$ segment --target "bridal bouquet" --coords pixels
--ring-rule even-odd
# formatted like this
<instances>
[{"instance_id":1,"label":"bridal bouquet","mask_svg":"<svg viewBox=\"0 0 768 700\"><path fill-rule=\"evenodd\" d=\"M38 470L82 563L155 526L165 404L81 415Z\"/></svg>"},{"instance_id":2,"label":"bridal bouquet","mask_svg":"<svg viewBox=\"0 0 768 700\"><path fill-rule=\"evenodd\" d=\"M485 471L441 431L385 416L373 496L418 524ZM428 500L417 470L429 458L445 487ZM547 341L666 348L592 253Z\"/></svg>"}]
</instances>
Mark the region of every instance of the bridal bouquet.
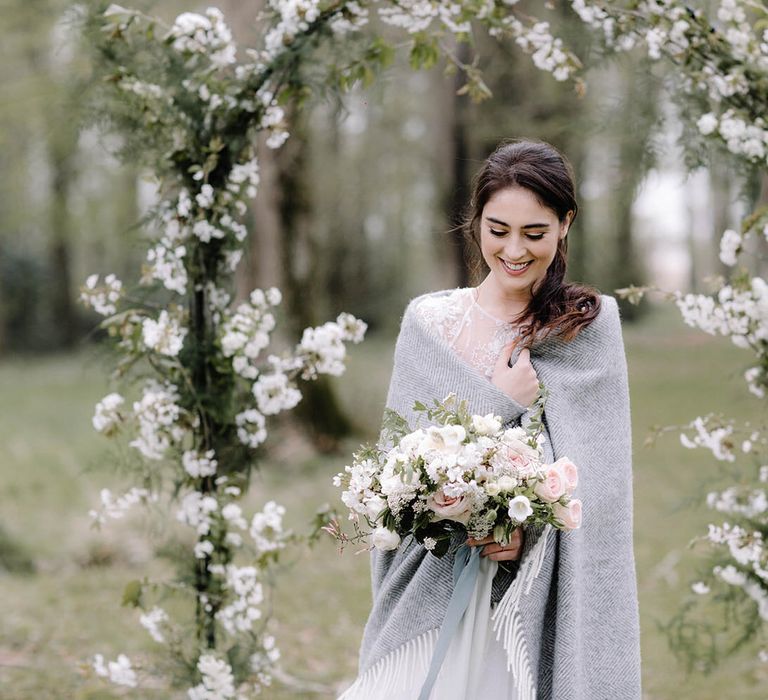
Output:
<instances>
[{"instance_id":1,"label":"bridal bouquet","mask_svg":"<svg viewBox=\"0 0 768 700\"><path fill-rule=\"evenodd\" d=\"M578 482L577 466L564 456L552 464L543 463L543 435L540 429L518 427L502 428L502 418L495 415L470 415L465 401L459 402L455 394L450 394L441 402L436 400L431 408L417 402L413 408L434 423L428 427L412 430L400 415L388 409L385 416L382 438L377 446L365 446L353 455L353 462L334 478L334 485L343 488L342 498L357 526L362 519L372 529L372 544L383 551L398 548L402 537L410 534L436 556L445 555L454 531L463 531L477 540L492 534L497 543L508 543L513 530L522 525L550 525L559 529L576 529L581 524L581 502L571 497Z\"/></svg>"}]
</instances>

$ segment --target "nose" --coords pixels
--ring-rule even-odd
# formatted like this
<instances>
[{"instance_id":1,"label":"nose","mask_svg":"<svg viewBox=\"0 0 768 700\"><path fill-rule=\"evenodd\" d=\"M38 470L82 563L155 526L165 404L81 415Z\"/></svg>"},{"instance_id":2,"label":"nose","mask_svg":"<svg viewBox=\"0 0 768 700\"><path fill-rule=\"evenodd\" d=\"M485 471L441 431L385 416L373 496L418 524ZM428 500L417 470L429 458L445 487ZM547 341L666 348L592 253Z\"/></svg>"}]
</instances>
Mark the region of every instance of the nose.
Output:
<instances>
[{"instance_id":1,"label":"nose","mask_svg":"<svg viewBox=\"0 0 768 700\"><path fill-rule=\"evenodd\" d=\"M521 236L519 235L512 234L509 238L505 247L505 254L508 259L513 262L521 262L526 260L527 251L525 243Z\"/></svg>"}]
</instances>

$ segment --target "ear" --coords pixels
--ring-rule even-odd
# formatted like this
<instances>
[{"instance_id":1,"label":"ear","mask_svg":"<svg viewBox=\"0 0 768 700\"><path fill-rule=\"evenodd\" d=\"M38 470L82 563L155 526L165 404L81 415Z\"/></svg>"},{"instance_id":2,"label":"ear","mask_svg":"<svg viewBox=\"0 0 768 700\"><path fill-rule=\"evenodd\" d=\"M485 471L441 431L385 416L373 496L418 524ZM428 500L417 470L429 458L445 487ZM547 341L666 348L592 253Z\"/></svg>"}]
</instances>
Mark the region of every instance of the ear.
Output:
<instances>
[{"instance_id":1,"label":"ear","mask_svg":"<svg viewBox=\"0 0 768 700\"><path fill-rule=\"evenodd\" d=\"M561 234L560 238L563 239L565 238L570 228L571 223L573 218L573 210L569 210L566 215L565 222L561 224Z\"/></svg>"}]
</instances>

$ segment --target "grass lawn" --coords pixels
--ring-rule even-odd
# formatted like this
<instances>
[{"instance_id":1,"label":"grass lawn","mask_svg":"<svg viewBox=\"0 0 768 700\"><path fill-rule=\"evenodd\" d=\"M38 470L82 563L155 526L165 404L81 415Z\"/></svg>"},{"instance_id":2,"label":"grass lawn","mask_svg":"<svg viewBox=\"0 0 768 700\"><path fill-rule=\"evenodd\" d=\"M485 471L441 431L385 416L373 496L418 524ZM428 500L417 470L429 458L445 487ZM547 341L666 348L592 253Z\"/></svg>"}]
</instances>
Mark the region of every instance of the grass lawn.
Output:
<instances>
[{"instance_id":1,"label":"grass lawn","mask_svg":"<svg viewBox=\"0 0 768 700\"><path fill-rule=\"evenodd\" d=\"M0 700L104 700L121 697L172 698L168 692L123 693L86 673L83 663L97 651L112 659L117 653L149 653L157 646L137 623L137 612L119 606L123 585L132 578L162 574L166 565L155 557L145 522L115 522L99 532L90 529L87 511L96 504L100 487L120 483L108 468L108 443L89 426L94 403L108 391L106 366L90 351L71 356L6 360L0 364L0 550L5 536L34 561L35 573L0 574ZM710 337L684 326L672 308L623 330L629 362L634 433L635 536L643 638L644 697L650 700L765 699L768 676L750 650L727 662L710 676L684 674L658 628L689 594L689 583L696 578L696 560L687 547L690 538L706 530L710 515L701 504L706 493L722 481L722 468L703 450L684 450L673 430L652 447L642 446L651 424L682 424L711 410L746 419L761 415L762 402L748 394L741 376L751 356L723 339ZM274 601L284 680L264 696L277 699L330 698L355 675L357 649L370 602L367 556L348 550L340 556L332 542L292 552ZM360 441L373 436L381 413L391 365L393 338L373 337L353 349L347 376L337 383L345 407L369 433L350 440L341 456L317 456L296 440L277 444L255 480L247 502L255 508L273 498L289 507L289 524L303 531L317 505L338 499L330 481Z\"/></svg>"}]
</instances>

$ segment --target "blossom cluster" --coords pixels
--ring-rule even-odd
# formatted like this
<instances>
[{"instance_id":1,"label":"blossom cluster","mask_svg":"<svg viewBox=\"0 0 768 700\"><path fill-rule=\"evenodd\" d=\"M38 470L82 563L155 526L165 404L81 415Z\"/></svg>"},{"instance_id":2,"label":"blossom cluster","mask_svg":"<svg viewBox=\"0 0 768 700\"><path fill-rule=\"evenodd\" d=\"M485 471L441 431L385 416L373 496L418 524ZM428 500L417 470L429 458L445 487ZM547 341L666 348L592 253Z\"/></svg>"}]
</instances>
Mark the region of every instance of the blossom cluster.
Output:
<instances>
[{"instance_id":1,"label":"blossom cluster","mask_svg":"<svg viewBox=\"0 0 768 700\"><path fill-rule=\"evenodd\" d=\"M216 617L230 635L251 631L255 622L262 617L262 611L260 607L264 600L263 586L259 579L259 572L256 567L252 566L239 567L232 564L225 566L214 564L209 566L210 572L224 576L223 588L230 593L230 602L216 613Z\"/></svg>"},{"instance_id":2,"label":"blossom cluster","mask_svg":"<svg viewBox=\"0 0 768 700\"><path fill-rule=\"evenodd\" d=\"M177 386L169 382L160 383L153 379L149 379L144 386L141 398L133 404L133 416L138 424L138 435L130 442L130 446L134 447L148 460L163 460L171 446L180 444L190 428L194 428L196 424L195 419L188 419L188 415L178 403L180 398Z\"/></svg>"},{"instance_id":3,"label":"blossom cluster","mask_svg":"<svg viewBox=\"0 0 768 700\"><path fill-rule=\"evenodd\" d=\"M150 635L157 643L165 643L165 636L163 632L163 628L169 621L169 615L161 608L155 606L149 612L145 613L140 616L140 624L147 630Z\"/></svg>"},{"instance_id":4,"label":"blossom cluster","mask_svg":"<svg viewBox=\"0 0 768 700\"><path fill-rule=\"evenodd\" d=\"M683 446L690 449L701 447L709 449L717 460L731 462L735 461L733 437L734 429L732 423L724 424L716 418L712 416L703 417L699 416L691 422L690 426L695 432L692 438L685 433L680 433L680 441Z\"/></svg>"},{"instance_id":5,"label":"blossom cluster","mask_svg":"<svg viewBox=\"0 0 768 700\"><path fill-rule=\"evenodd\" d=\"M105 316L109 316L116 313L116 305L123 293L122 282L113 274L106 275L104 279L103 284L99 285L99 274L92 274L87 278L84 286L81 290L80 298L84 305L91 308L99 314Z\"/></svg>"},{"instance_id":6,"label":"blossom cluster","mask_svg":"<svg viewBox=\"0 0 768 700\"><path fill-rule=\"evenodd\" d=\"M438 0L403 0L391 6L379 6L378 15L384 23L404 29L411 34L423 32L431 28L434 22L438 22L454 34L467 34L471 32L471 25L469 21L469 13L462 3L449 3Z\"/></svg>"},{"instance_id":7,"label":"blossom cluster","mask_svg":"<svg viewBox=\"0 0 768 700\"><path fill-rule=\"evenodd\" d=\"M137 436L129 443L147 459L158 460L165 458L170 447L179 445L190 429L196 427L197 419L189 415L178 403L180 398L177 386L169 382L161 383L150 377L146 382L142 390L141 398L133 403L133 411L125 414L121 409L125 402L124 396L113 391L97 403L92 421L95 430L107 436L115 435L130 420L137 425Z\"/></svg>"},{"instance_id":8,"label":"blossom cluster","mask_svg":"<svg viewBox=\"0 0 768 700\"><path fill-rule=\"evenodd\" d=\"M145 318L142 323L142 342L147 350L171 357L177 356L183 347L185 337L188 331L179 318L171 314L166 309L161 310L157 319Z\"/></svg>"},{"instance_id":9,"label":"blossom cluster","mask_svg":"<svg viewBox=\"0 0 768 700\"><path fill-rule=\"evenodd\" d=\"M265 290L257 289L252 292L248 302L239 304L233 313L222 309L217 342L224 356L231 359L233 371L242 378L253 382L251 389L256 405L242 411L235 416L238 438L245 445L255 448L266 440L267 434L265 417L289 410L297 405L302 395L292 378L297 375L306 380L314 379L321 374L339 375L343 373L346 355L345 342L361 343L367 327L364 322L347 313L340 313L335 322L328 322L318 327L305 329L292 355L281 357L273 355L262 357L270 342L270 334L276 326L273 308L281 302L281 293L275 287Z\"/></svg>"},{"instance_id":10,"label":"blossom cluster","mask_svg":"<svg viewBox=\"0 0 768 700\"><path fill-rule=\"evenodd\" d=\"M703 111L696 124L702 136L717 135L731 153L756 163L765 163L768 156L768 123L762 115L765 98L752 76L765 73L768 68L768 31L749 21L742 3L737 0L721 0L715 18L706 18L700 10L665 0L645 0L639 3L635 13L626 13L605 3L571 0L572 7L585 23L602 33L607 46L617 51L630 49L638 43L644 43L651 60L658 60L664 55L685 68L677 73L678 93L693 97L692 105L701 104L700 95L707 95L711 109Z\"/></svg>"},{"instance_id":11,"label":"blossom cluster","mask_svg":"<svg viewBox=\"0 0 768 700\"><path fill-rule=\"evenodd\" d=\"M231 32L224 20L223 15L219 9L209 6L204 15L188 12L179 15L164 38L170 40L174 49L182 54L193 55L199 54L206 55L214 67L223 68L235 62L236 58L236 49Z\"/></svg>"},{"instance_id":12,"label":"blossom cluster","mask_svg":"<svg viewBox=\"0 0 768 700\"><path fill-rule=\"evenodd\" d=\"M733 343L738 347L759 349L768 339L768 284L761 277L754 277L744 286L724 285L718 290L716 298L707 295L675 292L675 300L686 324L704 331L712 335L730 336Z\"/></svg>"},{"instance_id":13,"label":"blossom cluster","mask_svg":"<svg viewBox=\"0 0 768 700\"><path fill-rule=\"evenodd\" d=\"M305 379L314 379L320 374L327 374L337 376L341 375L345 370L346 349L343 342L361 343L367 327L365 323L348 313L344 312L337 317L336 322L328 322L318 327L305 329L296 350L296 356L301 359L303 365L301 377Z\"/></svg>"},{"instance_id":14,"label":"blossom cluster","mask_svg":"<svg viewBox=\"0 0 768 700\"><path fill-rule=\"evenodd\" d=\"M92 425L96 431L108 437L115 432L124 419L120 411L120 407L125 403L125 399L118 393L114 392L109 394L96 404L95 411L92 421Z\"/></svg>"},{"instance_id":15,"label":"blossom cluster","mask_svg":"<svg viewBox=\"0 0 768 700\"><path fill-rule=\"evenodd\" d=\"M132 666L130 659L124 654L120 654L115 661L110 661L105 664L104 656L100 654L96 654L93 659L92 665L97 675L107 678L113 683L117 685L122 685L130 687L136 687L138 683L136 673Z\"/></svg>"},{"instance_id":16,"label":"blossom cluster","mask_svg":"<svg viewBox=\"0 0 768 700\"><path fill-rule=\"evenodd\" d=\"M284 548L286 536L283 527L283 517L285 513L285 508L273 501L268 501L262 511L253 515L249 530L256 550L260 555L277 551Z\"/></svg>"},{"instance_id":17,"label":"blossom cluster","mask_svg":"<svg viewBox=\"0 0 768 700\"><path fill-rule=\"evenodd\" d=\"M726 522L720 525L710 524L706 539L715 546L726 550L731 563L715 565L712 570L713 575L725 583L739 588L756 603L758 612L762 620L768 622L768 555L762 531L768 523L768 500L764 491L759 495L753 492L739 495L730 490L728 494L711 494L710 500L717 509L739 517L747 516L744 523L750 523L751 527ZM705 584L694 589L697 593L706 594L710 589Z\"/></svg>"},{"instance_id":18,"label":"blossom cluster","mask_svg":"<svg viewBox=\"0 0 768 700\"><path fill-rule=\"evenodd\" d=\"M251 293L249 303L241 303L235 310L220 326L219 343L224 356L232 359L233 370L242 377L253 380L259 376L259 370L256 361L264 349L269 345L271 332L275 327L275 317L270 309L281 303L281 294L277 288L273 287L265 291L257 289Z\"/></svg>"},{"instance_id":19,"label":"blossom cluster","mask_svg":"<svg viewBox=\"0 0 768 700\"><path fill-rule=\"evenodd\" d=\"M133 487L123 494L119 496L115 497L110 490L105 488L100 491L100 496L101 506L99 510L93 509L88 512L95 523L100 524L106 523L107 519L120 519L124 517L129 510L133 508L136 504L150 502L156 502L158 498L157 494L151 492L145 488Z\"/></svg>"},{"instance_id":20,"label":"blossom cluster","mask_svg":"<svg viewBox=\"0 0 768 700\"><path fill-rule=\"evenodd\" d=\"M189 700L229 700L235 698L235 681L231 666L224 660L218 658L212 654L203 654L198 659L197 668L201 675L201 682L187 692Z\"/></svg>"},{"instance_id":21,"label":"blossom cluster","mask_svg":"<svg viewBox=\"0 0 768 700\"><path fill-rule=\"evenodd\" d=\"M516 36L516 42L525 52L530 54L535 66L540 69L551 73L555 80L564 81L571 77L576 68L572 55L564 49L562 40L551 35L548 22L544 21L535 23L530 28L526 28L521 23L514 21L511 25Z\"/></svg>"},{"instance_id":22,"label":"blossom cluster","mask_svg":"<svg viewBox=\"0 0 768 700\"><path fill-rule=\"evenodd\" d=\"M768 150L768 130L766 120L760 116L753 120L748 120L738 115L736 111L731 108L718 117L714 112L709 112L701 116L697 122L697 126L701 134L705 136L716 133L722 138L726 146L731 153L743 156L748 160L755 162L765 161Z\"/></svg>"},{"instance_id":23,"label":"blossom cluster","mask_svg":"<svg viewBox=\"0 0 768 700\"><path fill-rule=\"evenodd\" d=\"M198 491L191 491L182 498L181 503L176 515L178 521L192 527L201 536L207 535L210 531L213 520L212 514L216 513L220 507L218 501L214 496L204 494Z\"/></svg>"}]
</instances>

